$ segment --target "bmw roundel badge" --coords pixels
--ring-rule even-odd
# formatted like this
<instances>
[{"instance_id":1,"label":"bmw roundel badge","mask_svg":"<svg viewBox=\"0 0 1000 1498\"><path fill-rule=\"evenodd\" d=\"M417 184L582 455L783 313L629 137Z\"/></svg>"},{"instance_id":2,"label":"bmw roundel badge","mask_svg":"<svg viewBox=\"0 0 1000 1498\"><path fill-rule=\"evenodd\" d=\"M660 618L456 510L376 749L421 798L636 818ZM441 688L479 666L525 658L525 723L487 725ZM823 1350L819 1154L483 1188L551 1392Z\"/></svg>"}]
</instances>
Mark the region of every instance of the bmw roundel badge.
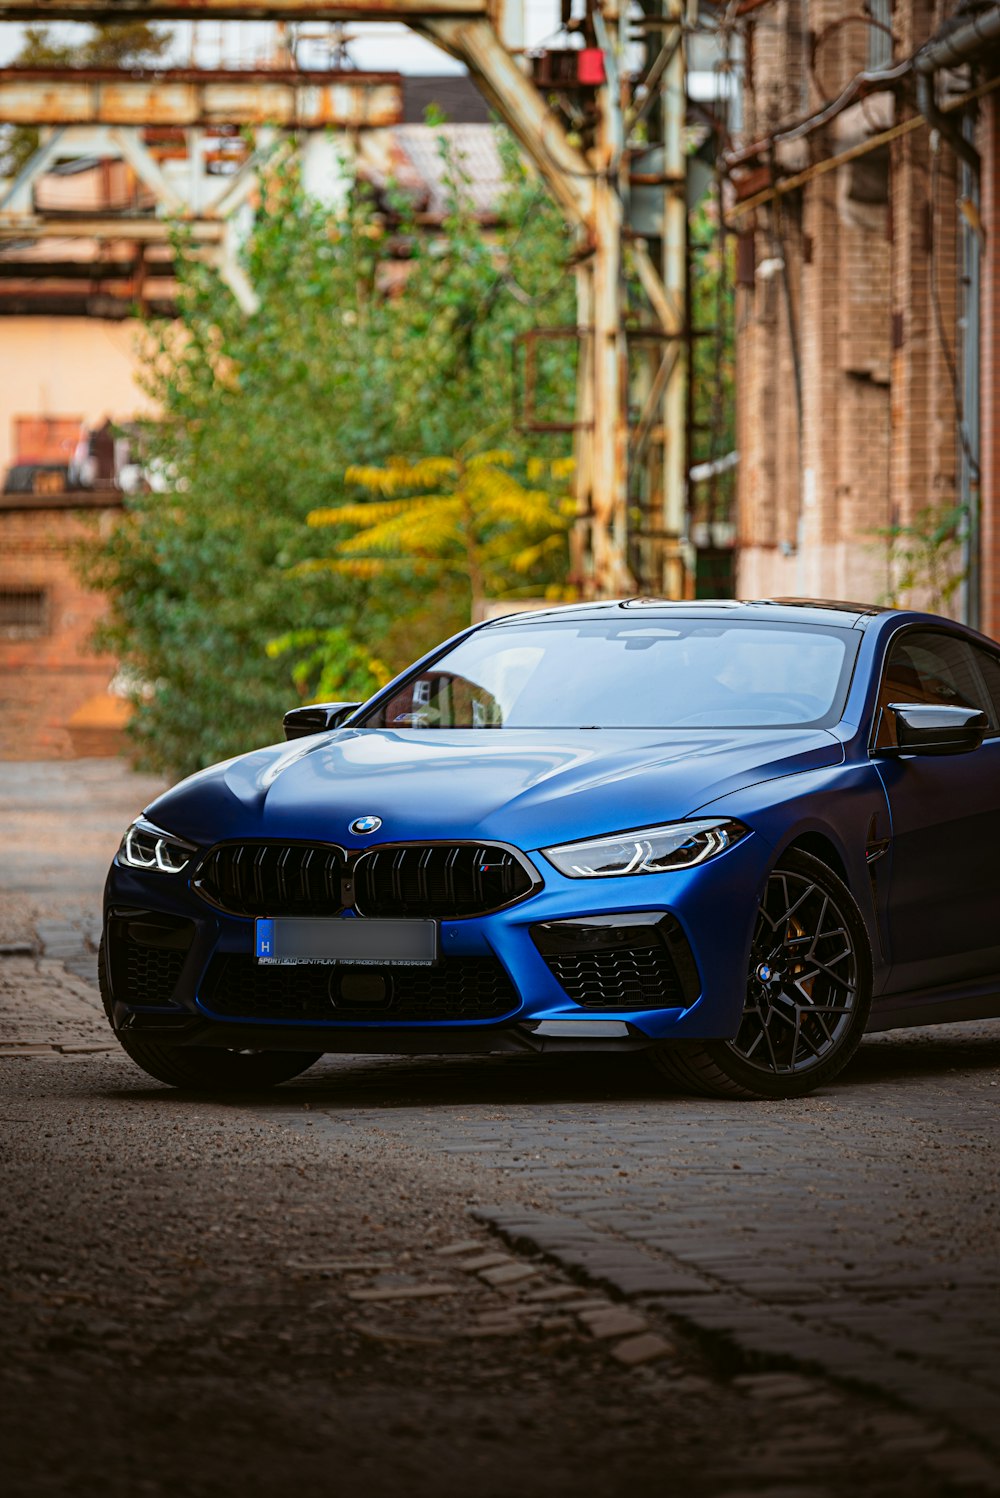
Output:
<instances>
[{"instance_id":1,"label":"bmw roundel badge","mask_svg":"<svg viewBox=\"0 0 1000 1498\"><path fill-rule=\"evenodd\" d=\"M349 829L354 834L370 834L378 830L382 824L382 819L373 815L366 815L353 820Z\"/></svg>"}]
</instances>

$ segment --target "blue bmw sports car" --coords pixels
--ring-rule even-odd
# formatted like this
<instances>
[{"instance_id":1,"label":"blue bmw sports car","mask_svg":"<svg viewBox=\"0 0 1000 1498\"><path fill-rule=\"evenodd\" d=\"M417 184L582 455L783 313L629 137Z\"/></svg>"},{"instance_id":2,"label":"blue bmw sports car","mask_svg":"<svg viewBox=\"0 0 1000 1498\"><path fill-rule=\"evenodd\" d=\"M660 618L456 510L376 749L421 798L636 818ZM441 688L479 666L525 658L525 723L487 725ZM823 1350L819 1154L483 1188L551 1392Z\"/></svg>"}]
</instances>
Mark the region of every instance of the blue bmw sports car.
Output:
<instances>
[{"instance_id":1,"label":"blue bmw sports car","mask_svg":"<svg viewBox=\"0 0 1000 1498\"><path fill-rule=\"evenodd\" d=\"M645 1049L663 1077L680 1088L739 1097L797 1097L836 1076L868 1030L1000 1015L1000 645L937 616L818 601L675 603L633 598L518 615L476 626L440 646L364 704L335 703L292 710L284 721L288 740L201 771L160 797L127 830L107 880L100 974L107 1015L125 1051L152 1076L178 1086L213 1090L261 1087L298 1075L324 1053L524 1052Z\"/></svg>"}]
</instances>

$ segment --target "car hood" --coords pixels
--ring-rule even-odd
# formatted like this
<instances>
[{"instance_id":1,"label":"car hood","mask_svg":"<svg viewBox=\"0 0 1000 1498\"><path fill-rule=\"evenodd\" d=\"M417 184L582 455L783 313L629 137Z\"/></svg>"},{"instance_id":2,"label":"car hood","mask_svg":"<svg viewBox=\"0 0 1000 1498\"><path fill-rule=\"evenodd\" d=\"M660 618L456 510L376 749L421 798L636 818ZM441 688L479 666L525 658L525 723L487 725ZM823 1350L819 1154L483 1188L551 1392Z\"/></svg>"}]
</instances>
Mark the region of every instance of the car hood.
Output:
<instances>
[{"instance_id":1,"label":"car hood","mask_svg":"<svg viewBox=\"0 0 1000 1498\"><path fill-rule=\"evenodd\" d=\"M280 837L334 842L349 849L396 841L490 837L530 850L550 844L689 816L715 799L747 785L841 762L844 747L832 734L817 730L553 730L451 731L346 729L256 751L197 773L151 803L145 814L164 829L201 844L239 837ZM367 814L382 818L378 833L364 837L349 833L350 822Z\"/></svg>"}]
</instances>

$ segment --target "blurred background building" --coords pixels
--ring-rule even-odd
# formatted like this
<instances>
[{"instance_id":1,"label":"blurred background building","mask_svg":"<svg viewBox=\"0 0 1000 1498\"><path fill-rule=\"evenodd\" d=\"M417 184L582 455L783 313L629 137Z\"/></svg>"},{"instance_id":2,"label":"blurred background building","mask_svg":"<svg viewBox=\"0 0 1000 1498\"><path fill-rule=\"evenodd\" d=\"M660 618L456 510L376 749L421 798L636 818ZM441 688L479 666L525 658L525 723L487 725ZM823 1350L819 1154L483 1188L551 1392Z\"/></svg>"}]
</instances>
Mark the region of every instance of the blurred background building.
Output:
<instances>
[{"instance_id":1,"label":"blurred background building","mask_svg":"<svg viewBox=\"0 0 1000 1498\"><path fill-rule=\"evenodd\" d=\"M733 193L728 219L737 236L738 579L743 596L792 594L925 603L997 634L1000 630L1000 276L1000 5L922 0L744 0L735 7L745 47L745 131L723 156Z\"/></svg>"},{"instance_id":2,"label":"blurred background building","mask_svg":"<svg viewBox=\"0 0 1000 1498\"><path fill-rule=\"evenodd\" d=\"M686 11L689 254L715 253L720 271L714 304L687 311L694 377L685 430L689 575L702 595L819 596L923 603L1000 635L1000 4L971 0L701 0ZM176 289L170 219L179 213L248 309L255 300L238 253L253 217L259 147L296 149L310 190L334 206L358 176L380 193L391 179L403 184L428 228L442 215L442 189L426 106L439 106L470 165L484 230L503 175L486 105L458 64L400 26L302 27L294 35L270 23L172 25L166 54L123 74L99 66L75 75L14 66L24 29L0 26L0 113L14 128L41 128L33 169L0 189L0 755L11 758L103 751L117 742L125 706L107 687L116 667L88 644L101 604L80 582L74 555L87 528L112 525L128 487L151 482L128 425L151 411L138 374L144 315L171 315ZM558 0L529 0L523 40L537 81L566 56ZM729 390L722 370L734 337L737 377ZM630 211L642 216L639 178Z\"/></svg>"}]
</instances>

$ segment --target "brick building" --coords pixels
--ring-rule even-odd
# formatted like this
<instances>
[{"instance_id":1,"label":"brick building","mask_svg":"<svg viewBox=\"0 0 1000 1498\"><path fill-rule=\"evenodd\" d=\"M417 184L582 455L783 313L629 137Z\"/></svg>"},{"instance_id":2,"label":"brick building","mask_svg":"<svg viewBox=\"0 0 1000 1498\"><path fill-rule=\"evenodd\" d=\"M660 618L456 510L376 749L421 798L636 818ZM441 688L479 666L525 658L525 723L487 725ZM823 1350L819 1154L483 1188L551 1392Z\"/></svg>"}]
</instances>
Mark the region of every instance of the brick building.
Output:
<instances>
[{"instance_id":1,"label":"brick building","mask_svg":"<svg viewBox=\"0 0 1000 1498\"><path fill-rule=\"evenodd\" d=\"M77 573L77 555L81 541L95 527L106 527L117 518L121 501L115 494L95 492L89 495L2 495L0 503L0 759L57 758L116 753L121 748L125 703L107 690L116 662L95 652L90 637L103 609L103 599L84 588Z\"/></svg>"},{"instance_id":2,"label":"brick building","mask_svg":"<svg viewBox=\"0 0 1000 1498\"><path fill-rule=\"evenodd\" d=\"M1000 635L1000 5L934 0L742 0L746 55L745 128L727 158L736 197L730 225L739 233L737 308L739 592L745 596L795 594L925 603Z\"/></svg>"}]
</instances>

